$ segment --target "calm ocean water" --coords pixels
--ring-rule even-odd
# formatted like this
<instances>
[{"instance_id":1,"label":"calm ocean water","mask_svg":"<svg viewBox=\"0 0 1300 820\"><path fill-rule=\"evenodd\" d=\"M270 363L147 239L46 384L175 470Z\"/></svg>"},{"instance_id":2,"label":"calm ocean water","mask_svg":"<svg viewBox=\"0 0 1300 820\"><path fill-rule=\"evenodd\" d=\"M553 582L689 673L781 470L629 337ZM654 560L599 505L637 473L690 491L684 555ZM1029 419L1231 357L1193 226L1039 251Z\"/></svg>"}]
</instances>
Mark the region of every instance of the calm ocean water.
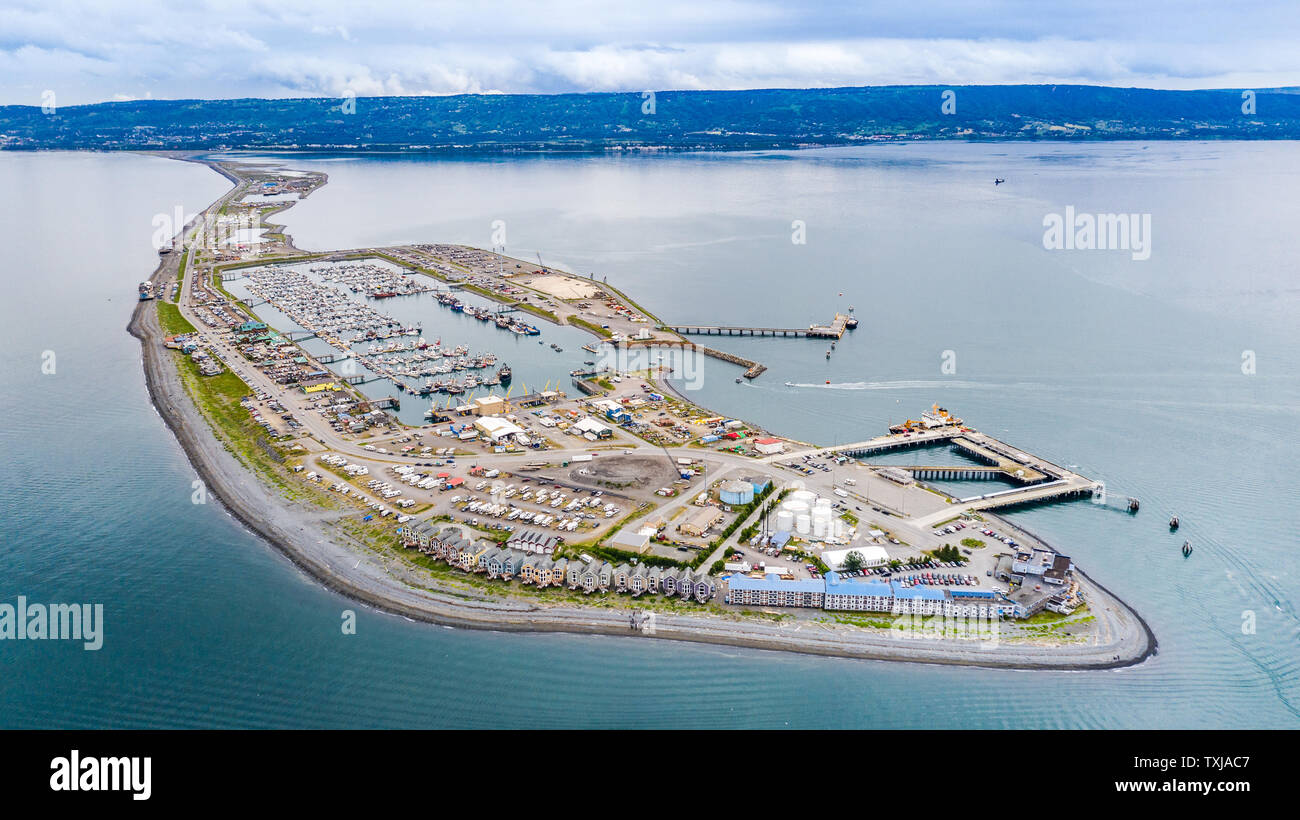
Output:
<instances>
[{"instance_id":1,"label":"calm ocean water","mask_svg":"<svg viewBox=\"0 0 1300 820\"><path fill-rule=\"evenodd\" d=\"M103 602L107 637L98 653L69 642L0 642L0 727L665 726L762 727L1294 727L1300 724L1294 459L1300 408L1300 289L1290 230L1300 218L1295 144L1102 145L909 145L790 154L432 160L295 157L293 166L328 169L332 182L283 218L300 246L311 250L421 240L490 245L493 220L505 221L509 253L609 279L663 317L681 322L804 325L852 305L863 322L826 360L824 343L801 340L715 340L717 346L763 361L771 370L753 384L736 385L734 369L708 361L696 397L704 404L819 443L859 440L938 401L980 428L1107 482L1113 494L1142 498L1138 517L1081 502L1019 512L1015 520L1054 542L1144 615L1160 638L1160 655L1135 669L1096 673L1028 673L835 660L634 639L471 632L432 627L361 609L357 636L341 635L339 613L356 605L318 588L214 505L191 504L192 469L146 399L136 341L125 333L137 283L154 264L151 218L178 205L197 212L225 189L225 181L201 167L137 155L0 153L0 234L7 250L0 352L4 375L0 504L5 524L0 599ZM1120 252L1044 251L1042 218L1069 205L1082 212L1152 214L1152 258L1141 263ZM490 333L470 346L498 350L528 384L556 378L588 357L569 336L543 328L566 352L513 350L506 335ZM472 332L433 303L414 308L430 336ZM1258 372L1242 374L1242 352L1253 351ZM791 243L794 220L803 221L807 244ZM1164 525L1171 511L1184 521L1176 537ZM1198 546L1190 561L1177 552L1184 537ZM46 350L55 353L55 373L41 373ZM957 372L940 370L946 350Z\"/></svg>"}]
</instances>

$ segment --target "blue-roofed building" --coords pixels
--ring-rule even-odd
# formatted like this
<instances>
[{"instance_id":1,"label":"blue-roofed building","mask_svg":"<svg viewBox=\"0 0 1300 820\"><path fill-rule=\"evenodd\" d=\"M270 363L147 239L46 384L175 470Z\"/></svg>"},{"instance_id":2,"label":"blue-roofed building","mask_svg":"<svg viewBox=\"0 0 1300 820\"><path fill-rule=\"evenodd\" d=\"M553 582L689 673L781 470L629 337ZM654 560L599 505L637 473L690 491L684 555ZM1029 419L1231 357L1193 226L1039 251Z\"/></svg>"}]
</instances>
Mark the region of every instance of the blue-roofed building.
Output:
<instances>
[{"instance_id":1,"label":"blue-roofed building","mask_svg":"<svg viewBox=\"0 0 1300 820\"><path fill-rule=\"evenodd\" d=\"M996 598L996 594L993 590L967 587L958 587L947 590L953 598L965 598L992 599Z\"/></svg>"},{"instance_id":2,"label":"blue-roofed building","mask_svg":"<svg viewBox=\"0 0 1300 820\"><path fill-rule=\"evenodd\" d=\"M948 599L945 604L944 612L945 616L993 619L1003 616L1013 617L1017 615L1017 604L1002 597L992 590L975 588L960 587L947 589Z\"/></svg>"},{"instance_id":3,"label":"blue-roofed building","mask_svg":"<svg viewBox=\"0 0 1300 820\"><path fill-rule=\"evenodd\" d=\"M858 581L846 579L837 572L832 571L825 574L826 594L824 607L828 609L862 611L891 612L893 605L893 595L891 586L887 583L878 580Z\"/></svg>"},{"instance_id":4,"label":"blue-roofed building","mask_svg":"<svg viewBox=\"0 0 1300 820\"><path fill-rule=\"evenodd\" d=\"M773 572L760 577L737 573L724 577L726 603L740 605L809 607L833 610L882 612L897 615L942 616L987 619L1002 617L1024 617L1023 607L992 590L961 588L948 589L925 585L907 586L897 581L847 579L837 572L831 571L822 579L786 579Z\"/></svg>"},{"instance_id":5,"label":"blue-roofed building","mask_svg":"<svg viewBox=\"0 0 1300 820\"><path fill-rule=\"evenodd\" d=\"M824 602L825 586L824 581L812 579L785 580L775 573L770 573L760 579L741 574L734 574L726 578L726 602L741 605L806 607L821 608Z\"/></svg>"},{"instance_id":6,"label":"blue-roofed building","mask_svg":"<svg viewBox=\"0 0 1300 820\"><path fill-rule=\"evenodd\" d=\"M770 539L772 546L781 549L789 542L792 536L790 532L782 530L774 533Z\"/></svg>"},{"instance_id":7,"label":"blue-roofed building","mask_svg":"<svg viewBox=\"0 0 1300 820\"><path fill-rule=\"evenodd\" d=\"M897 581L891 581L894 603L892 611L895 614L904 614L927 615L942 614L947 597L945 591L939 588L922 585L908 587Z\"/></svg>"}]
</instances>

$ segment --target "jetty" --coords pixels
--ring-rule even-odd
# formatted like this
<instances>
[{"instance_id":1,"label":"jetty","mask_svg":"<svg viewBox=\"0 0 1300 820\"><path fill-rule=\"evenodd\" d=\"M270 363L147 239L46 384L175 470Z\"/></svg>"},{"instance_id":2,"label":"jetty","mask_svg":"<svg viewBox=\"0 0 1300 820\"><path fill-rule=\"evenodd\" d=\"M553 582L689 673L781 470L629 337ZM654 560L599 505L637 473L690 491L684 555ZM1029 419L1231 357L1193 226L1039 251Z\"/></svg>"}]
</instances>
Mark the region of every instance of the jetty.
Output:
<instances>
[{"instance_id":1,"label":"jetty","mask_svg":"<svg viewBox=\"0 0 1300 820\"><path fill-rule=\"evenodd\" d=\"M828 324L822 325L814 324L804 328L745 326L687 325L664 325L663 328L684 335L766 336L775 337L795 337L829 339L840 339L849 327L853 317L849 314L836 313L834 319Z\"/></svg>"},{"instance_id":2,"label":"jetty","mask_svg":"<svg viewBox=\"0 0 1300 820\"><path fill-rule=\"evenodd\" d=\"M864 441L822 448L818 451L848 456L861 461L868 467L886 467L906 471L919 480L984 480L1004 478L1022 486L963 498L953 498L950 505L931 514L910 518L918 528L932 525L951 517L955 511L996 510L1020 506L1086 498L1095 500L1104 490L1102 484L1065 468L1024 452L988 435L956 425L901 434L896 433ZM871 455L912 448L945 445L985 465L874 465L866 461ZM771 461L788 459L786 454L765 459Z\"/></svg>"}]
</instances>

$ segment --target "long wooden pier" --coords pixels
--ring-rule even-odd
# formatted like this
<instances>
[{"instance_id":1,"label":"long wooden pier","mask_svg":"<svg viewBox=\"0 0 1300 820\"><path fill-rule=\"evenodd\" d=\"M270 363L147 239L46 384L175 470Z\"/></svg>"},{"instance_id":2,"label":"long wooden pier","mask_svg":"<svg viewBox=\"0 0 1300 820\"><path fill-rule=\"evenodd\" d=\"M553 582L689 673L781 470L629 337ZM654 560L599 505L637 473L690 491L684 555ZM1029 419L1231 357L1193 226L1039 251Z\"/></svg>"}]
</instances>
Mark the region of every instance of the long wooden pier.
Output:
<instances>
[{"instance_id":1,"label":"long wooden pier","mask_svg":"<svg viewBox=\"0 0 1300 820\"><path fill-rule=\"evenodd\" d=\"M831 323L826 325L811 325L806 328L791 328L748 326L667 325L664 328L683 335L712 335L794 337L840 339L848 328L848 323L852 317L847 314L837 313Z\"/></svg>"}]
</instances>

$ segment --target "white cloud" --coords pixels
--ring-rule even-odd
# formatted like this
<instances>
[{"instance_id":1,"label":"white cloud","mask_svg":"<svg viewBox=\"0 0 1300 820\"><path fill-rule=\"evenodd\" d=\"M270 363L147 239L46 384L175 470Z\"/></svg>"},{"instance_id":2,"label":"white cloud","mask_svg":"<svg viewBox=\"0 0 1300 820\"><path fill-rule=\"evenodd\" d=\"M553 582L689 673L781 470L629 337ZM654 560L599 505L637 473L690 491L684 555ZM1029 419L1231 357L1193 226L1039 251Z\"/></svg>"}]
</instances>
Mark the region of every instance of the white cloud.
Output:
<instances>
[{"instance_id":1,"label":"white cloud","mask_svg":"<svg viewBox=\"0 0 1300 820\"><path fill-rule=\"evenodd\" d=\"M152 0L108 6L88 0L9 0L0 11L1 102L33 104L32 89L58 88L63 105L125 96L198 97L417 94L830 86L884 84L1085 83L1176 88L1295 85L1300 77L1300 20L1283 0L1253 8L1249 16L1207 0L1148 0L1140 7L1116 0L1053 4L1049 14L1037 1L1009 0L980 4L934 0L921 15L913 4L830 0L811 6L768 0L665 0L619 3L567 0L545 4L508 0L491 8L472 2L430 4L400 0L373 5L324 0L175 4Z\"/></svg>"}]
</instances>

